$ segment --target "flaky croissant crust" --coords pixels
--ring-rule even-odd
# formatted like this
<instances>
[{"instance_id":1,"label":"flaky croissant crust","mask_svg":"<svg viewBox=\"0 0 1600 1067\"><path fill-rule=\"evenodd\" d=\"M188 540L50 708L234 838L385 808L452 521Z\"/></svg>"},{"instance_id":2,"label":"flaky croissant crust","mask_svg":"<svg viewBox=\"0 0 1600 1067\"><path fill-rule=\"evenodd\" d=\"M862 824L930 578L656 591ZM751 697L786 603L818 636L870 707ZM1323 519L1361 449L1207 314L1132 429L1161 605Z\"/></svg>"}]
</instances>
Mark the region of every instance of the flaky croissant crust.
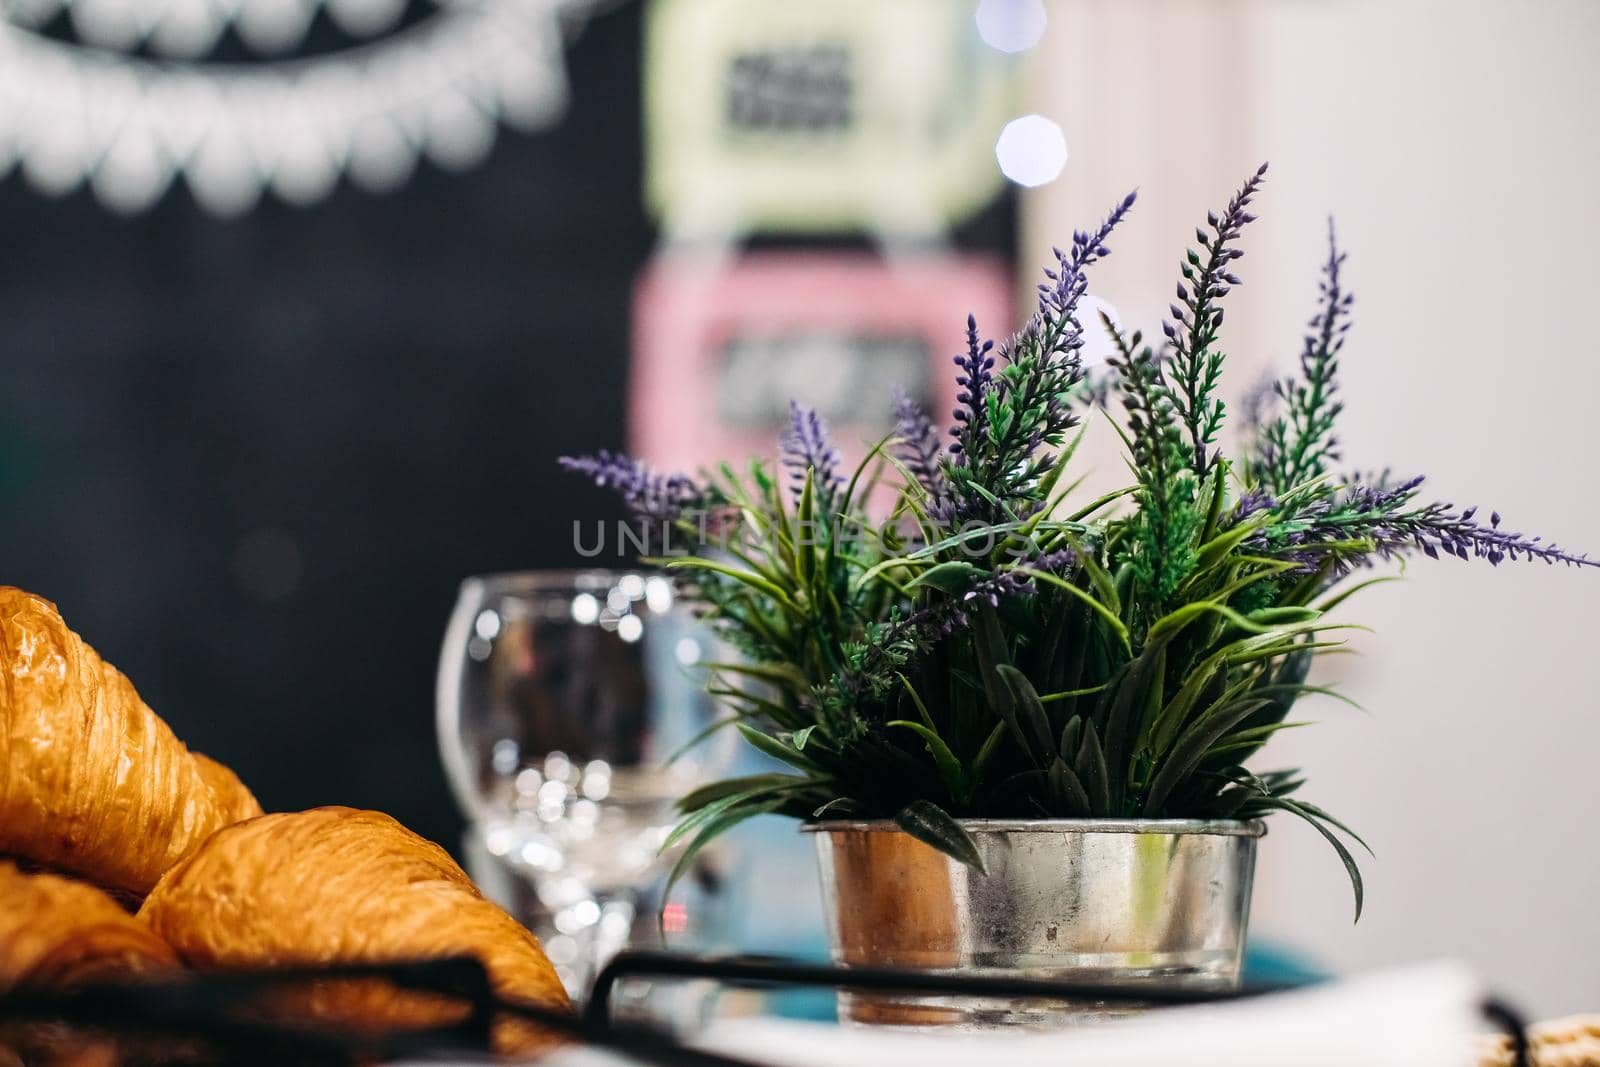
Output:
<instances>
[{"instance_id":1,"label":"flaky croissant crust","mask_svg":"<svg viewBox=\"0 0 1600 1067\"><path fill-rule=\"evenodd\" d=\"M0 835L0 852L79 875L103 886L141 897L171 865L220 827L261 813L255 798L227 768L190 752L140 699L132 684L67 626L52 602L9 586L0 586Z\"/></svg>"},{"instance_id":2,"label":"flaky croissant crust","mask_svg":"<svg viewBox=\"0 0 1600 1067\"><path fill-rule=\"evenodd\" d=\"M165 942L101 891L87 885L46 873L26 874L10 863L0 863L0 995L15 989L58 990L96 981L114 981L178 968L177 958Z\"/></svg>"},{"instance_id":3,"label":"flaky croissant crust","mask_svg":"<svg viewBox=\"0 0 1600 1067\"><path fill-rule=\"evenodd\" d=\"M386 814L331 806L298 813L265 815L221 830L167 873L146 899L138 915L192 967L206 969L406 960L474 955L484 963L496 993L543 1007L567 1007L564 988L534 935L485 897L443 849L410 831ZM436 1025L460 1016L460 1010L377 984L344 982L326 987L295 1006L302 1016L375 1027ZM504 1019L495 1026L495 1045L501 1052L526 1052L546 1046L549 1038L523 1023Z\"/></svg>"}]
</instances>

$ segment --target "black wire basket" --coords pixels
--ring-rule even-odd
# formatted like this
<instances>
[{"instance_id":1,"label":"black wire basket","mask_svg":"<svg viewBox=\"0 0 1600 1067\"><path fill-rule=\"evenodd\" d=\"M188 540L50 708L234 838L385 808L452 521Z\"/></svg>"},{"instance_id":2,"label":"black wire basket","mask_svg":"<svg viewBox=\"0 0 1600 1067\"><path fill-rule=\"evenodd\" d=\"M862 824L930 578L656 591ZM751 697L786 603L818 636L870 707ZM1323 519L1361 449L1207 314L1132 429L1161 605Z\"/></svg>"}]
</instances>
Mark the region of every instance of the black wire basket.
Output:
<instances>
[{"instance_id":1,"label":"black wire basket","mask_svg":"<svg viewBox=\"0 0 1600 1067\"><path fill-rule=\"evenodd\" d=\"M474 957L232 972L133 984L99 985L55 993L14 992L0 997L0 1044L10 1027L50 1027L88 1039L113 1042L124 1063L346 1065L409 1059L490 1060L490 1034L496 1018L517 1017L547 1028L556 1038L607 1050L639 1063L673 1067L760 1067L758 1063L686 1046L666 1028L613 1019L614 991L623 979L696 980L743 988L801 987L1000 998L1051 998L1170 1005L1241 999L1281 991L1281 986L1250 986L1223 993L1141 989L1076 982L871 968L848 968L765 957L692 955L655 951L627 951L615 957L597 977L583 1012L573 1015L497 997L481 964ZM315 982L376 978L403 990L459 1000L465 1008L458 1021L434 1027L377 1032L330 1026L307 1026L263 1017L262 999ZM1523 1017L1497 998L1482 1003L1484 1017L1511 1036L1515 1065L1529 1067L1528 1045Z\"/></svg>"}]
</instances>

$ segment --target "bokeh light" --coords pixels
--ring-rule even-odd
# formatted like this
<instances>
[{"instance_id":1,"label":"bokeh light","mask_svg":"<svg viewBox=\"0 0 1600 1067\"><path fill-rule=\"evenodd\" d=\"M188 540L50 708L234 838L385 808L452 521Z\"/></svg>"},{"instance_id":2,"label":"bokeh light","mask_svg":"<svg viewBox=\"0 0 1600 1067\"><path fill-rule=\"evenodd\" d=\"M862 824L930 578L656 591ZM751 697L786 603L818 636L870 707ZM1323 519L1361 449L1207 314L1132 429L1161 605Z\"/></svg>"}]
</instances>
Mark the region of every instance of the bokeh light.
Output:
<instances>
[{"instance_id":1,"label":"bokeh light","mask_svg":"<svg viewBox=\"0 0 1600 1067\"><path fill-rule=\"evenodd\" d=\"M980 0L976 11L975 18L980 35L986 44L1000 51L1010 53L1022 52L1036 45L1042 37L1047 23L1047 15L1043 0Z\"/></svg>"},{"instance_id":2,"label":"bokeh light","mask_svg":"<svg viewBox=\"0 0 1600 1067\"><path fill-rule=\"evenodd\" d=\"M1062 131L1056 123L1038 114L1030 114L1012 120L1002 129L995 147L996 158L1003 174L1015 183L1028 187L1036 187L1055 180L1061 174L1068 157L1068 148Z\"/></svg>"}]
</instances>

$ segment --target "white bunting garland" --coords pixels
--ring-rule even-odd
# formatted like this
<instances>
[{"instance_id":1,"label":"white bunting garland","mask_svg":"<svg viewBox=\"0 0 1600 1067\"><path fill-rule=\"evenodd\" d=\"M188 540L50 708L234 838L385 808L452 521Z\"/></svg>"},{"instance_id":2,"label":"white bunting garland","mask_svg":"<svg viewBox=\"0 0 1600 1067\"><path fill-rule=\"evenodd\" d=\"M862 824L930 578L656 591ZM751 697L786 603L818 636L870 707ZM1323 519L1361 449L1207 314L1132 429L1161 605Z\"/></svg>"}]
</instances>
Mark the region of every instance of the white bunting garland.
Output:
<instances>
[{"instance_id":1,"label":"white bunting garland","mask_svg":"<svg viewBox=\"0 0 1600 1067\"><path fill-rule=\"evenodd\" d=\"M423 155L441 167L458 171L479 163L491 149L499 123L527 131L546 127L559 118L567 101L563 26L588 8L571 0L485 0L443 8L420 24L378 41L313 59L230 65L156 62L68 45L0 21L0 178L15 165L43 193L63 196L87 180L100 201L118 212L135 213L156 202L180 173L205 209L225 217L247 211L267 188L288 203L307 204L327 195L343 174L358 186L380 193L403 184Z\"/></svg>"},{"instance_id":2,"label":"white bunting garland","mask_svg":"<svg viewBox=\"0 0 1600 1067\"><path fill-rule=\"evenodd\" d=\"M88 45L123 51L143 44L162 55L187 58L203 57L230 24L249 47L263 54L279 54L299 46L317 11L324 7L342 30L358 38L374 37L393 28L406 10L406 0L0 0L0 9L6 20L23 27L41 27L66 10L76 36Z\"/></svg>"}]
</instances>

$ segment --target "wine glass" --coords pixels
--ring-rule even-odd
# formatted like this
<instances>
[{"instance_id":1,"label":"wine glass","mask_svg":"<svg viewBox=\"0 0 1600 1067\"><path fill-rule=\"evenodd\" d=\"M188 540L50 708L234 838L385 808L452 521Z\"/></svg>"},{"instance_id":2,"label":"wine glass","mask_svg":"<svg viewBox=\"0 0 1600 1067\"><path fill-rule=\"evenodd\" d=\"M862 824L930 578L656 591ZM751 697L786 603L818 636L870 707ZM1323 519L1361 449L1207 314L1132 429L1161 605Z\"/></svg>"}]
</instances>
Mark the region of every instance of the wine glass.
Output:
<instances>
[{"instance_id":1,"label":"wine glass","mask_svg":"<svg viewBox=\"0 0 1600 1067\"><path fill-rule=\"evenodd\" d=\"M695 745L717 713L697 665L712 657L711 637L686 609L676 604L669 581L651 573L588 570L490 575L464 581L444 638L437 683L437 723L442 757L455 797L471 821L468 852L486 855L528 887L549 924L547 948L572 993L581 991L603 960L627 942L638 893L662 873L661 846L675 819L675 801L718 773L732 756L732 734L724 730Z\"/></svg>"}]
</instances>

